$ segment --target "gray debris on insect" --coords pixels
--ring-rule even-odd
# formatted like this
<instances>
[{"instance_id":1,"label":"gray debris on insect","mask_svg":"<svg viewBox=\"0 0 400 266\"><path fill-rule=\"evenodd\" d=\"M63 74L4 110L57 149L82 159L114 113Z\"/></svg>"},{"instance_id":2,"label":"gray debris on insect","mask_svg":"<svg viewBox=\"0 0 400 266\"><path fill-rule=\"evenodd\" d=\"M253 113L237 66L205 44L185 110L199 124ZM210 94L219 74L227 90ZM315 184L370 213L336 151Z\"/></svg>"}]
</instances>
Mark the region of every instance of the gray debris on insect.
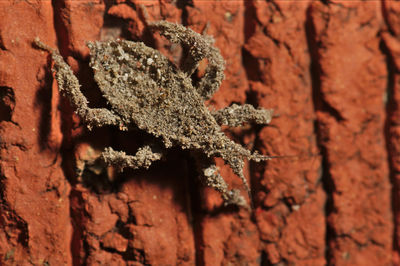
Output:
<instances>
[{"instance_id":1,"label":"gray debris on insect","mask_svg":"<svg viewBox=\"0 0 400 266\"><path fill-rule=\"evenodd\" d=\"M94 78L111 108L88 108L88 101L81 91L80 86L70 67L63 59L57 50L51 48L36 39L35 44L40 48L51 52L54 63L54 72L60 91L68 98L78 114L89 129L109 125L118 126L122 131L138 128L151 134L162 141L165 149L175 146L192 151L205 184L219 191L226 204L234 204L240 206L247 206L246 200L240 194L239 190L230 190L212 159L218 157L222 158L242 180L247 191L251 191L243 174L244 159L260 161L272 158L250 151L229 139L221 130L221 125L239 126L247 122L266 124L271 121L272 110L256 109L250 105L233 105L224 109L211 112L204 103L220 86L224 76L225 63L218 49L212 46L214 40L209 36L201 35L178 24L161 21L147 25L153 31L158 31L173 43L180 43L188 53L181 70L158 51L147 46L141 42L118 40L102 42L88 42L91 56L90 65L94 71ZM124 152L116 151L109 147L101 154L106 163L121 169L128 167L136 169L149 167L153 161L160 160L163 155L162 149L156 149L154 145L146 145L138 150L137 155L128 155ZM204 75L195 87L192 83L191 75L196 69L200 61L205 58L209 61Z\"/></svg>"}]
</instances>

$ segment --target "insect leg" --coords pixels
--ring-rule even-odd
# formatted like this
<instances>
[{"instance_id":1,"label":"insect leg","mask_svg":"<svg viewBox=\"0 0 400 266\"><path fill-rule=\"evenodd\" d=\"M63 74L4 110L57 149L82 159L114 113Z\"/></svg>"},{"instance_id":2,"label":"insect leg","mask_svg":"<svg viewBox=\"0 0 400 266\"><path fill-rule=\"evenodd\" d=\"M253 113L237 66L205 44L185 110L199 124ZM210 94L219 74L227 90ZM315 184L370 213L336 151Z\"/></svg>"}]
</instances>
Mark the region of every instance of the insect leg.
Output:
<instances>
[{"instance_id":1,"label":"insect leg","mask_svg":"<svg viewBox=\"0 0 400 266\"><path fill-rule=\"evenodd\" d=\"M64 60L57 49L54 49L41 42L39 39L35 39L34 43L41 49L45 50L51 53L54 64L53 70L55 73L55 78L57 81L60 92L69 99L77 114L82 118L89 129L93 127L100 127L106 125L120 125L121 123L120 119L109 110L104 108L90 108L88 105L88 100L81 91L79 81L73 73L69 65Z\"/></svg>"},{"instance_id":2,"label":"insect leg","mask_svg":"<svg viewBox=\"0 0 400 266\"><path fill-rule=\"evenodd\" d=\"M218 169L214 163L210 159L199 155L195 157L198 169L200 173L200 179L205 185L210 187L221 193L221 195L224 201L225 205L234 205L247 208L249 207L246 201L240 193L240 191L236 189L229 190L227 184L221 175L219 174Z\"/></svg>"},{"instance_id":3,"label":"insect leg","mask_svg":"<svg viewBox=\"0 0 400 266\"><path fill-rule=\"evenodd\" d=\"M149 24L150 29L160 31L160 34L164 36L172 42L175 43L181 43L183 47L187 50L188 55L183 64L183 71L189 76L191 76L197 68L200 61L205 58L208 60L208 65L203 76L200 81L197 87L198 93L205 99L209 99L218 88L219 88L224 77L225 62L220 53L219 49L213 46L214 41L211 36L203 35L181 25L163 21L156 22L150 23Z\"/></svg>"},{"instance_id":4,"label":"insect leg","mask_svg":"<svg viewBox=\"0 0 400 266\"><path fill-rule=\"evenodd\" d=\"M212 114L216 120L219 125L227 125L233 127L241 126L243 123L247 123L252 122L258 124L267 124L271 122L272 116L273 111L264 109L256 109L251 105L247 104L241 105L234 104L229 107L224 108L216 111L213 111Z\"/></svg>"},{"instance_id":5,"label":"insect leg","mask_svg":"<svg viewBox=\"0 0 400 266\"><path fill-rule=\"evenodd\" d=\"M162 159L162 153L158 151L153 147L147 145L138 149L135 155L128 155L124 152L120 151L116 151L109 147L105 149L101 155L102 160L107 164L116 166L121 172L125 168L131 168L136 169L143 168L148 169L153 162Z\"/></svg>"}]
</instances>

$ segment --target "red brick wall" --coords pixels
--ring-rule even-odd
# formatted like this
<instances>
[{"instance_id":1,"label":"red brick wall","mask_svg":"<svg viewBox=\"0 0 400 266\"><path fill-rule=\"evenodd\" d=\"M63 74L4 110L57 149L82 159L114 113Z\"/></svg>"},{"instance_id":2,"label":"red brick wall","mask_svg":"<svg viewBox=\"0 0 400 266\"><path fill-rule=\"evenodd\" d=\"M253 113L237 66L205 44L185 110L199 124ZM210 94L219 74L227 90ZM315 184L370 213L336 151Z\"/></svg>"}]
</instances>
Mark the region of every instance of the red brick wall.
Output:
<instances>
[{"instance_id":1,"label":"red brick wall","mask_svg":"<svg viewBox=\"0 0 400 266\"><path fill-rule=\"evenodd\" d=\"M177 265L390 265L399 263L400 233L400 95L400 4L392 1L279 1L239 0L235 1L201 0L184 1L152 0L43 0L39 1L0 1L0 264L9 265ZM207 104L219 109L235 102L275 109L275 117L268 127L253 126L227 131L228 135L248 148L259 150L262 154L287 156L259 164L247 164L245 171L251 185L254 204L253 212L224 207L217 192L201 186L188 153L175 149L170 150L166 160L156 163L147 171L126 171L119 175L95 161L102 149L110 145L132 153L143 143L145 136L139 132L121 132L111 127L87 131L71 108L67 99L61 97L50 70L51 62L48 53L33 48L31 42L36 37L60 51L80 80L83 91L93 106L105 105L89 69L86 41L120 37L153 45L177 62L181 55L181 48L147 32L140 8L143 3L151 21L164 20L181 23L193 29L213 36L226 62L225 79L220 89ZM221 173L232 187L243 188L239 179L217 159Z\"/></svg>"}]
</instances>

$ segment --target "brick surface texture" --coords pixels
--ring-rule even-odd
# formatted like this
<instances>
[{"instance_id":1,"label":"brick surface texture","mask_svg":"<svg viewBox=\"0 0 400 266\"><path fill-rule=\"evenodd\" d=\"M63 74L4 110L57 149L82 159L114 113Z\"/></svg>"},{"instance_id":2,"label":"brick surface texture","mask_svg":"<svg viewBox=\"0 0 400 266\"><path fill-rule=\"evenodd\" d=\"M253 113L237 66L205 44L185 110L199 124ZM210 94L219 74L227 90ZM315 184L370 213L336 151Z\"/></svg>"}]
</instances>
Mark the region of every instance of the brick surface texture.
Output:
<instances>
[{"instance_id":1,"label":"brick surface texture","mask_svg":"<svg viewBox=\"0 0 400 266\"><path fill-rule=\"evenodd\" d=\"M400 2L387 0L377 1L285 1L237 0L233 1L203 0L28 0L24 1L0 1L0 265L361 265L400 265ZM246 163L245 174L250 184L254 208L250 210L224 206L219 193L202 185L190 154L177 148L168 150L166 159L155 163L147 170L127 170L121 173L100 163L98 159L102 150L109 145L132 154L149 139L143 132L123 132L113 126L88 131L73 110L68 100L60 95L51 69L52 61L48 53L34 48L32 42L37 36L43 42L59 50L78 78L91 106L107 106L93 78L86 42L119 38L142 42L159 50L177 65L184 54L179 46L146 29L146 19L150 21L165 20L180 23L198 32L212 35L226 62L225 79L213 98L205 102L213 111L236 103L274 109L274 116L269 126L250 125L240 128L224 128L229 137L251 150L278 157L263 163ZM222 161L216 159L221 174L232 187L244 190L242 182ZM193 76L194 80L203 74L208 62L202 61Z\"/></svg>"}]
</instances>

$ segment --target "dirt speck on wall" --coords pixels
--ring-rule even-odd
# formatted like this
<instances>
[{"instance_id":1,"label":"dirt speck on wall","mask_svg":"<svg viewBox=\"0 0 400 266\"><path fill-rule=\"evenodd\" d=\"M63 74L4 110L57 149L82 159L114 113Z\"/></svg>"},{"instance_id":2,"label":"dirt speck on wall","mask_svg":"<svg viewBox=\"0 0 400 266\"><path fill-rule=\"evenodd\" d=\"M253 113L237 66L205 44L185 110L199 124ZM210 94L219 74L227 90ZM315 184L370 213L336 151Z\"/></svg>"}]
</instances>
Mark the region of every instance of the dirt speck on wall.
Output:
<instances>
[{"instance_id":1,"label":"dirt speck on wall","mask_svg":"<svg viewBox=\"0 0 400 266\"><path fill-rule=\"evenodd\" d=\"M399 142L400 2L386 0L364 3L360 1L211 1L70 0L44 1L0 1L0 265L316 265L400 265L400 211ZM186 53L181 48L147 29L146 19L150 21L164 20L180 23L200 33L211 35L226 62L225 79L220 88L207 103L213 111L235 103L275 110L270 126L250 125L244 128L226 128L226 135L250 150L269 155L288 156L261 163L246 163L244 171L251 188L254 207L252 211L224 206L220 194L200 184L194 160L179 148L170 150L164 160L155 163L147 170L126 170L121 174L98 161L101 151L109 145L133 155L150 137L142 132L122 132L112 126L88 131L66 98L60 96L51 69L52 61L48 54L33 47L32 42L36 37L58 49L79 80L90 107L107 107L107 103L99 91L90 68L87 41L122 39L138 41L157 49L177 66ZM230 187L241 189L242 183L222 160L215 161ZM207 66L205 59L192 76L194 84L200 80Z\"/></svg>"}]
</instances>

